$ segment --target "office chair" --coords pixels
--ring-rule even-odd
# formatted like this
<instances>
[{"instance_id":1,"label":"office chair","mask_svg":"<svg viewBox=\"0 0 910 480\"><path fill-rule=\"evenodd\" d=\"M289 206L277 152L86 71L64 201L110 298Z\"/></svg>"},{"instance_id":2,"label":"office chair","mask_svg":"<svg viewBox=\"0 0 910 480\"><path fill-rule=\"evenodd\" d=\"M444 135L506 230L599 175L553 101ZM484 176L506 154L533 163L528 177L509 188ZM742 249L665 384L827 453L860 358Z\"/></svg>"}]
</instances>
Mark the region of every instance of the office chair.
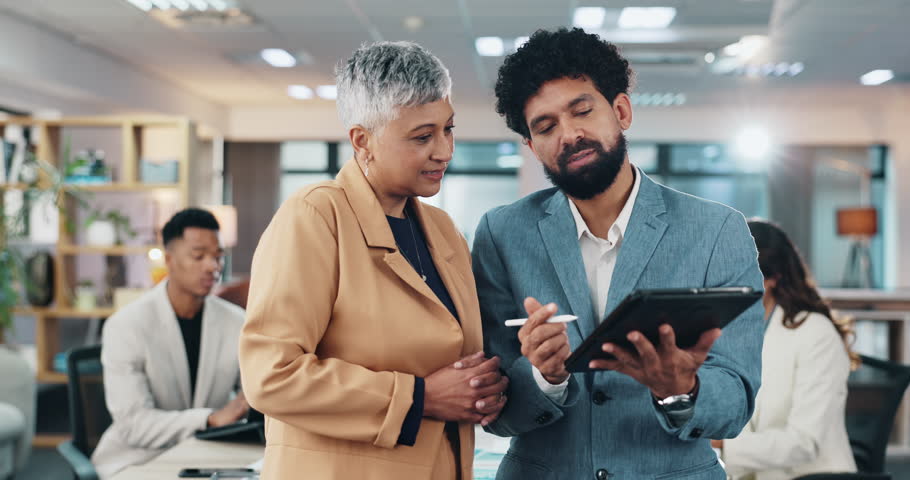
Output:
<instances>
[{"instance_id":1,"label":"office chair","mask_svg":"<svg viewBox=\"0 0 910 480\"><path fill-rule=\"evenodd\" d=\"M860 355L862 363L859 369L851 373L848 382L848 391L846 411L846 428L857 466L859 472L876 473L883 473L886 449L896 414L910 381L910 367L892 362Z\"/></svg>"},{"instance_id":2,"label":"office chair","mask_svg":"<svg viewBox=\"0 0 910 480\"><path fill-rule=\"evenodd\" d=\"M100 359L101 345L75 348L67 353L67 367L72 440L58 445L58 451L70 465L74 472L77 480L98 480L98 476L90 459L91 455L104 431L109 427L112 421L105 402L102 369Z\"/></svg>"}]
</instances>

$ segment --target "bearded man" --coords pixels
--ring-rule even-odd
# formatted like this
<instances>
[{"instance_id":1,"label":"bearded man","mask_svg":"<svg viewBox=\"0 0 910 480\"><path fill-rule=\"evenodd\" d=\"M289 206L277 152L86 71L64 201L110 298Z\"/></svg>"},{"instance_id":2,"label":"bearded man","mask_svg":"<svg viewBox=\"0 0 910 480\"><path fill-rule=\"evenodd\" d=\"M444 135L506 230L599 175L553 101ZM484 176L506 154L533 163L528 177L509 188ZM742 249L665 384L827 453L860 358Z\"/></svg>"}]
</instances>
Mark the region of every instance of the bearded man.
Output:
<instances>
[{"instance_id":1,"label":"bearded man","mask_svg":"<svg viewBox=\"0 0 910 480\"><path fill-rule=\"evenodd\" d=\"M563 365L568 356L627 295L637 289L747 286L762 291L756 248L742 214L726 206L680 193L654 182L629 162L623 131L631 126L633 116L629 93L632 71L615 46L579 29L536 32L524 46L504 60L496 83L497 109L511 129L523 136L555 186L486 213L479 225L472 253L483 322L485 353L499 356L510 381L507 405L487 430L497 435L514 437L498 473L497 479L551 478L724 480L725 474L708 440L735 437L751 417L760 380L763 321L759 302L723 329L706 331L692 349L678 349L671 326L662 325L659 345L650 343L639 331L628 334L635 351L612 344L602 345L616 360L592 360L589 372L570 374ZM545 322L554 314L576 314L578 320L569 324ZM520 330L503 326L504 319L530 317Z\"/></svg>"}]
</instances>

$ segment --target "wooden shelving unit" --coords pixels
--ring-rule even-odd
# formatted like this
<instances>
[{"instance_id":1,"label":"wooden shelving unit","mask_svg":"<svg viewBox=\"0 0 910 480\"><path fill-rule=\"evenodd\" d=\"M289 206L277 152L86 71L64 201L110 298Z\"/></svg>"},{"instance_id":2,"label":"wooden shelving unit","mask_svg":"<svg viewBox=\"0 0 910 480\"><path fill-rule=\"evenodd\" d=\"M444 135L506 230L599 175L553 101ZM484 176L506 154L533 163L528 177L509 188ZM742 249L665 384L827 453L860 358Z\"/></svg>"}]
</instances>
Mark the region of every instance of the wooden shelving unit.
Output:
<instances>
[{"instance_id":1,"label":"wooden shelving unit","mask_svg":"<svg viewBox=\"0 0 910 480\"><path fill-rule=\"evenodd\" d=\"M145 246L143 245L123 245L107 247L74 245L66 245L59 248L58 253L66 255L96 254L117 256L134 255L145 255L152 249L161 247L154 245Z\"/></svg>"},{"instance_id":2,"label":"wooden shelving unit","mask_svg":"<svg viewBox=\"0 0 910 480\"><path fill-rule=\"evenodd\" d=\"M65 190L92 193L113 193L127 195L147 195L162 191L176 192L177 207L184 208L188 203L189 194L190 162L196 148L195 127L189 119L181 117L143 115L139 116L72 117L52 120L21 117L0 118L0 138L8 124L31 128L33 140L37 137L36 157L62 170L64 166L61 158L66 130L83 128L120 130L118 136L122 144L117 165L119 174L114 182L107 184L68 185ZM76 244L66 225L66 218L61 216L58 228L58 238L54 253L54 300L52 306L47 308L22 307L15 309L15 314L33 316L36 325L37 381L44 383L65 384L67 379L66 375L53 370L53 358L60 350L59 319L107 318L115 312L111 307L82 310L74 309L71 294L77 278L75 258L82 255L124 256L129 255L145 255L155 245L125 245L106 247ZM163 137L171 139L165 147L177 159L178 183L143 183L140 178L140 161L147 147L162 149L161 141ZM40 447L54 446L70 437L63 434L36 435L33 445ZM13 189L23 190L30 187L22 183L0 184L0 208L2 208L3 191ZM73 207L71 199L63 198L63 207ZM110 155L108 159L116 159L119 155Z\"/></svg>"}]
</instances>

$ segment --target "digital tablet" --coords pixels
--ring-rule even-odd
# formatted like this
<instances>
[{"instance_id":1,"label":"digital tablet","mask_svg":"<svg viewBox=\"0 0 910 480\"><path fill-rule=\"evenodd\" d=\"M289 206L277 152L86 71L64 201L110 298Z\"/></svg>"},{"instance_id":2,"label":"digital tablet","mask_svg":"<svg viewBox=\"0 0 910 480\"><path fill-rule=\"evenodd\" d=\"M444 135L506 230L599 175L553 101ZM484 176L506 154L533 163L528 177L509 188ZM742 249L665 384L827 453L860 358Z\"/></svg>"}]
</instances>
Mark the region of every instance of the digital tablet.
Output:
<instances>
[{"instance_id":1,"label":"digital tablet","mask_svg":"<svg viewBox=\"0 0 910 480\"><path fill-rule=\"evenodd\" d=\"M667 289L655 290L637 290L624 299L620 304L570 356L565 363L568 372L587 372L589 362L594 359L609 359L615 357L602 351L602 344L609 342L634 353L637 349L625 338L630 331L639 331L655 345L659 344L659 327L663 324L668 324L674 328L677 346L682 349L690 348L696 344L702 333L713 328L723 328L762 297L761 292L756 292L750 287L724 287L718 288Z\"/></svg>"},{"instance_id":2,"label":"digital tablet","mask_svg":"<svg viewBox=\"0 0 910 480\"><path fill-rule=\"evenodd\" d=\"M265 444L264 427L264 418L263 414L250 407L246 416L238 422L218 427L210 427L206 429L197 431L194 435L197 439L204 440L212 440L243 443L256 443Z\"/></svg>"}]
</instances>

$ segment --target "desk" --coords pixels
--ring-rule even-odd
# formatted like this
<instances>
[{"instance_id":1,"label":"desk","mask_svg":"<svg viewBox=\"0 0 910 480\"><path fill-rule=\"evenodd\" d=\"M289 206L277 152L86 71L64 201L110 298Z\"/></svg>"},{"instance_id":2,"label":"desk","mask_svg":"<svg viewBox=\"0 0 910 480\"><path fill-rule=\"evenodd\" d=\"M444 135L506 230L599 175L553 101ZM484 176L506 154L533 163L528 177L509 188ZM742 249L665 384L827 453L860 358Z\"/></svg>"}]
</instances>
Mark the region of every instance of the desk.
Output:
<instances>
[{"instance_id":1,"label":"desk","mask_svg":"<svg viewBox=\"0 0 910 480\"><path fill-rule=\"evenodd\" d=\"M231 468L244 467L259 460L264 455L264 447L261 445L197 440L191 437L143 465L130 467L118 473L112 480L163 480L178 479L178 472L184 468Z\"/></svg>"},{"instance_id":2,"label":"desk","mask_svg":"<svg viewBox=\"0 0 910 480\"><path fill-rule=\"evenodd\" d=\"M896 290L834 289L821 289L821 295L830 302L836 316L851 318L857 322L881 325L887 328L887 343L875 352L859 352L882 357L895 362L906 364L910 363L910 289ZM893 442L888 445L888 454L905 455L910 454L910 395L906 394L896 415L893 433ZM857 345L864 345L861 329L857 325Z\"/></svg>"},{"instance_id":3,"label":"desk","mask_svg":"<svg viewBox=\"0 0 910 480\"><path fill-rule=\"evenodd\" d=\"M205 441L189 438L146 464L127 468L114 476L112 480L165 480L178 479L177 474L182 468L210 468L214 467L229 468L245 467L263 457L265 447L258 445ZM475 443L474 480L493 480L500 462L509 445L509 439L497 437L485 432L478 425L475 429Z\"/></svg>"}]
</instances>

